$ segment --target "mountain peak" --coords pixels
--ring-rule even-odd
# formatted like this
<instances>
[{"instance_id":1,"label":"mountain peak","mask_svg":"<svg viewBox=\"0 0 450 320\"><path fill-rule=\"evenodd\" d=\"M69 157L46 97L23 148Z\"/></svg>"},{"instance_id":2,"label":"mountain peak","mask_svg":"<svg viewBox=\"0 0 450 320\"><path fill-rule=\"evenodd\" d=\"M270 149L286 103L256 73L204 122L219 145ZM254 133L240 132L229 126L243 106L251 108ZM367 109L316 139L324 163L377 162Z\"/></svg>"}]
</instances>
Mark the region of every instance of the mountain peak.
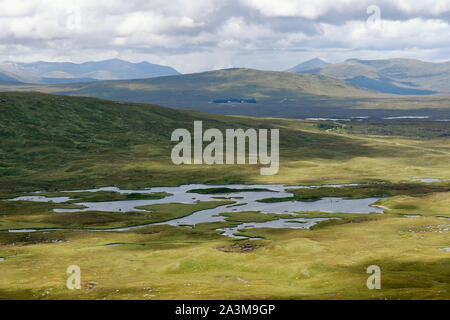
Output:
<instances>
[{"instance_id":1,"label":"mountain peak","mask_svg":"<svg viewBox=\"0 0 450 320\"><path fill-rule=\"evenodd\" d=\"M304 62L305 63L312 63L310 62L318 63L316 62L321 63L326 63L325 61L321 59L316 57L316 58L311 59Z\"/></svg>"},{"instance_id":2,"label":"mountain peak","mask_svg":"<svg viewBox=\"0 0 450 320\"><path fill-rule=\"evenodd\" d=\"M287 70L289 72L299 72L307 70L321 67L330 64L325 61L321 59L316 57L316 58L311 59L303 62Z\"/></svg>"}]
</instances>

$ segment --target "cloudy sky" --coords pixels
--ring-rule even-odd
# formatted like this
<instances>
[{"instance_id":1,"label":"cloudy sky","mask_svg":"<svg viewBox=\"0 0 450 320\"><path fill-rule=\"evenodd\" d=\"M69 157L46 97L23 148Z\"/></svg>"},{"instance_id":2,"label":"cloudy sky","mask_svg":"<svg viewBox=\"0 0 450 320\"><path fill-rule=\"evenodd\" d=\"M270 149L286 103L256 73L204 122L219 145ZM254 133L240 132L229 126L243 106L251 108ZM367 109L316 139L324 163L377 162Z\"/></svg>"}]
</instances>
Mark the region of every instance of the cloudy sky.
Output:
<instances>
[{"instance_id":1,"label":"cloudy sky","mask_svg":"<svg viewBox=\"0 0 450 320\"><path fill-rule=\"evenodd\" d=\"M450 0L311 0L86 0L0 0L0 60L23 61L68 61L79 62L117 58L137 62L145 60L154 63L169 65L184 73L231 67L245 67L272 70L283 70L310 58L319 57L331 62L341 61L350 58L379 59L397 57L415 58L430 61L441 61L450 60Z\"/></svg>"}]
</instances>

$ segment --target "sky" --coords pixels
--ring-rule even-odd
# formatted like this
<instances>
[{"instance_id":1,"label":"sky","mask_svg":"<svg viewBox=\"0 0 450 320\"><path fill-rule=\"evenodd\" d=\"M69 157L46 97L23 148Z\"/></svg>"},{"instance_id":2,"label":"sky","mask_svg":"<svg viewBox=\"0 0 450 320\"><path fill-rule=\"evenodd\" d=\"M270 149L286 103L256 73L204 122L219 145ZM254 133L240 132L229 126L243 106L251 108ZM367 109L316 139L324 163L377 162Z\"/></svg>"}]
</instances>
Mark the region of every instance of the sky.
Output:
<instances>
[{"instance_id":1,"label":"sky","mask_svg":"<svg viewBox=\"0 0 450 320\"><path fill-rule=\"evenodd\" d=\"M77 63L117 58L135 62L145 61L171 66L183 73L190 73L223 68L242 67L269 70L285 70L305 60L318 57L330 62L338 62L351 58L367 59L412 58L428 61L450 61L450 0L316 0L312 1L298 0L86 0L0 0L0 61L30 62L35 61L69 61Z\"/></svg>"}]
</instances>

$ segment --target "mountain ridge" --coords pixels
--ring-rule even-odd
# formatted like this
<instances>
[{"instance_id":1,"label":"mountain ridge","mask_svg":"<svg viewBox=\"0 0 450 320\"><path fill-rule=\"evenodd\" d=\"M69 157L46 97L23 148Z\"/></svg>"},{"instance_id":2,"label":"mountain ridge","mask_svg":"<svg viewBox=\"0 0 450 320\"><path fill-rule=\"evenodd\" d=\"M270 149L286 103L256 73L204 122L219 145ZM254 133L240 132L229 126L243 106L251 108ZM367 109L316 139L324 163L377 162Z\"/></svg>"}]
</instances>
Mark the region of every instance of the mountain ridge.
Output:
<instances>
[{"instance_id":1,"label":"mountain ridge","mask_svg":"<svg viewBox=\"0 0 450 320\"><path fill-rule=\"evenodd\" d=\"M397 58L391 59L371 60L349 59L344 62L335 63L298 71L296 72L310 74L323 75L347 81L360 86L376 91L389 94L412 95L427 95L439 93L450 93L450 62L427 62L415 59Z\"/></svg>"},{"instance_id":2,"label":"mountain ridge","mask_svg":"<svg viewBox=\"0 0 450 320\"><path fill-rule=\"evenodd\" d=\"M154 64L144 61L134 63L118 59L109 59L98 61L89 61L81 63L65 62L54 62L40 61L27 63L6 61L0 64L0 72L13 74L13 77L20 80L21 82L41 84L53 84L109 80L121 80L130 79L149 78L168 75L180 75L178 71L170 67L162 65Z\"/></svg>"},{"instance_id":3,"label":"mountain ridge","mask_svg":"<svg viewBox=\"0 0 450 320\"><path fill-rule=\"evenodd\" d=\"M323 66L331 64L319 58L314 58L309 60L308 60L301 63L285 71L290 72L299 72Z\"/></svg>"},{"instance_id":4,"label":"mountain ridge","mask_svg":"<svg viewBox=\"0 0 450 320\"><path fill-rule=\"evenodd\" d=\"M322 75L292 73L276 71L265 71L241 68L234 68L172 76L165 76L146 79L101 81L82 83L51 85L0 85L0 91L34 91L64 95L91 97L126 102L151 103L177 109L194 110L215 114L287 118L373 118L413 116L432 117L438 119L450 119L450 96L442 95L418 96L405 96L381 93L338 79Z\"/></svg>"}]
</instances>

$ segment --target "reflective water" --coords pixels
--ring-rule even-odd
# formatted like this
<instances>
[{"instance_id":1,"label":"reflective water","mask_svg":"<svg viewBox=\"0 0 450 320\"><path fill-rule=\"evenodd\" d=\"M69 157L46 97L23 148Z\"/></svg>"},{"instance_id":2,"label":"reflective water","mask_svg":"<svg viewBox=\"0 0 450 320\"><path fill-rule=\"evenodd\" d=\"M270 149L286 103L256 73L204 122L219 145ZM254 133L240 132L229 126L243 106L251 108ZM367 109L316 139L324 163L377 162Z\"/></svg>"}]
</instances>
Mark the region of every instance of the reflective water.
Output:
<instances>
[{"instance_id":1,"label":"reflective water","mask_svg":"<svg viewBox=\"0 0 450 320\"><path fill-rule=\"evenodd\" d=\"M428 119L432 117L430 116L410 116L404 115L406 116L397 116L385 117L383 118L389 120L402 119Z\"/></svg>"},{"instance_id":2,"label":"reflective water","mask_svg":"<svg viewBox=\"0 0 450 320\"><path fill-rule=\"evenodd\" d=\"M430 183L443 181L441 179L429 178L416 178L414 179L410 179L412 180L425 183Z\"/></svg>"},{"instance_id":3,"label":"reflective water","mask_svg":"<svg viewBox=\"0 0 450 320\"><path fill-rule=\"evenodd\" d=\"M85 206L81 209L54 209L55 212L69 212L102 211L122 213L127 212L151 212L138 207L157 204L180 203L192 204L202 201L220 201L219 197L235 201L233 205L226 204L212 209L200 210L188 216L163 222L151 224L155 225L194 226L201 223L225 221L225 217L219 214L226 212L234 212L257 211L261 213L295 214L297 212L308 212L315 211L337 213L356 213L365 214L373 212L384 212L380 209L371 205L381 198L348 199L333 197L324 198L316 201L290 201L266 203L257 201L268 198L281 198L293 196L289 189L314 188L319 186L256 185L214 185L192 184L175 187L157 187L140 190L123 190L113 187L85 190L78 190L69 192L86 192L111 191L124 194L129 193L144 193L165 192L171 195L161 199L145 200L132 200L97 202L77 202L76 205ZM243 223L233 228L220 229L224 235L231 236L240 229L257 228L309 228L318 222L330 218L317 218L311 219L292 218L256 223ZM223 187L241 190L225 194L203 194L189 193L188 191L194 189L203 189L215 187ZM125 231L144 227L148 225L102 230L90 230L93 231ZM43 201L41 196L21 197L21 200L34 201ZM32 232L36 230L11 230L9 232ZM245 189L256 189L266 189L262 191L246 191ZM66 197L45 199L57 199L61 204L63 198L70 199ZM344 185L327 185L327 187L340 187Z\"/></svg>"}]
</instances>

